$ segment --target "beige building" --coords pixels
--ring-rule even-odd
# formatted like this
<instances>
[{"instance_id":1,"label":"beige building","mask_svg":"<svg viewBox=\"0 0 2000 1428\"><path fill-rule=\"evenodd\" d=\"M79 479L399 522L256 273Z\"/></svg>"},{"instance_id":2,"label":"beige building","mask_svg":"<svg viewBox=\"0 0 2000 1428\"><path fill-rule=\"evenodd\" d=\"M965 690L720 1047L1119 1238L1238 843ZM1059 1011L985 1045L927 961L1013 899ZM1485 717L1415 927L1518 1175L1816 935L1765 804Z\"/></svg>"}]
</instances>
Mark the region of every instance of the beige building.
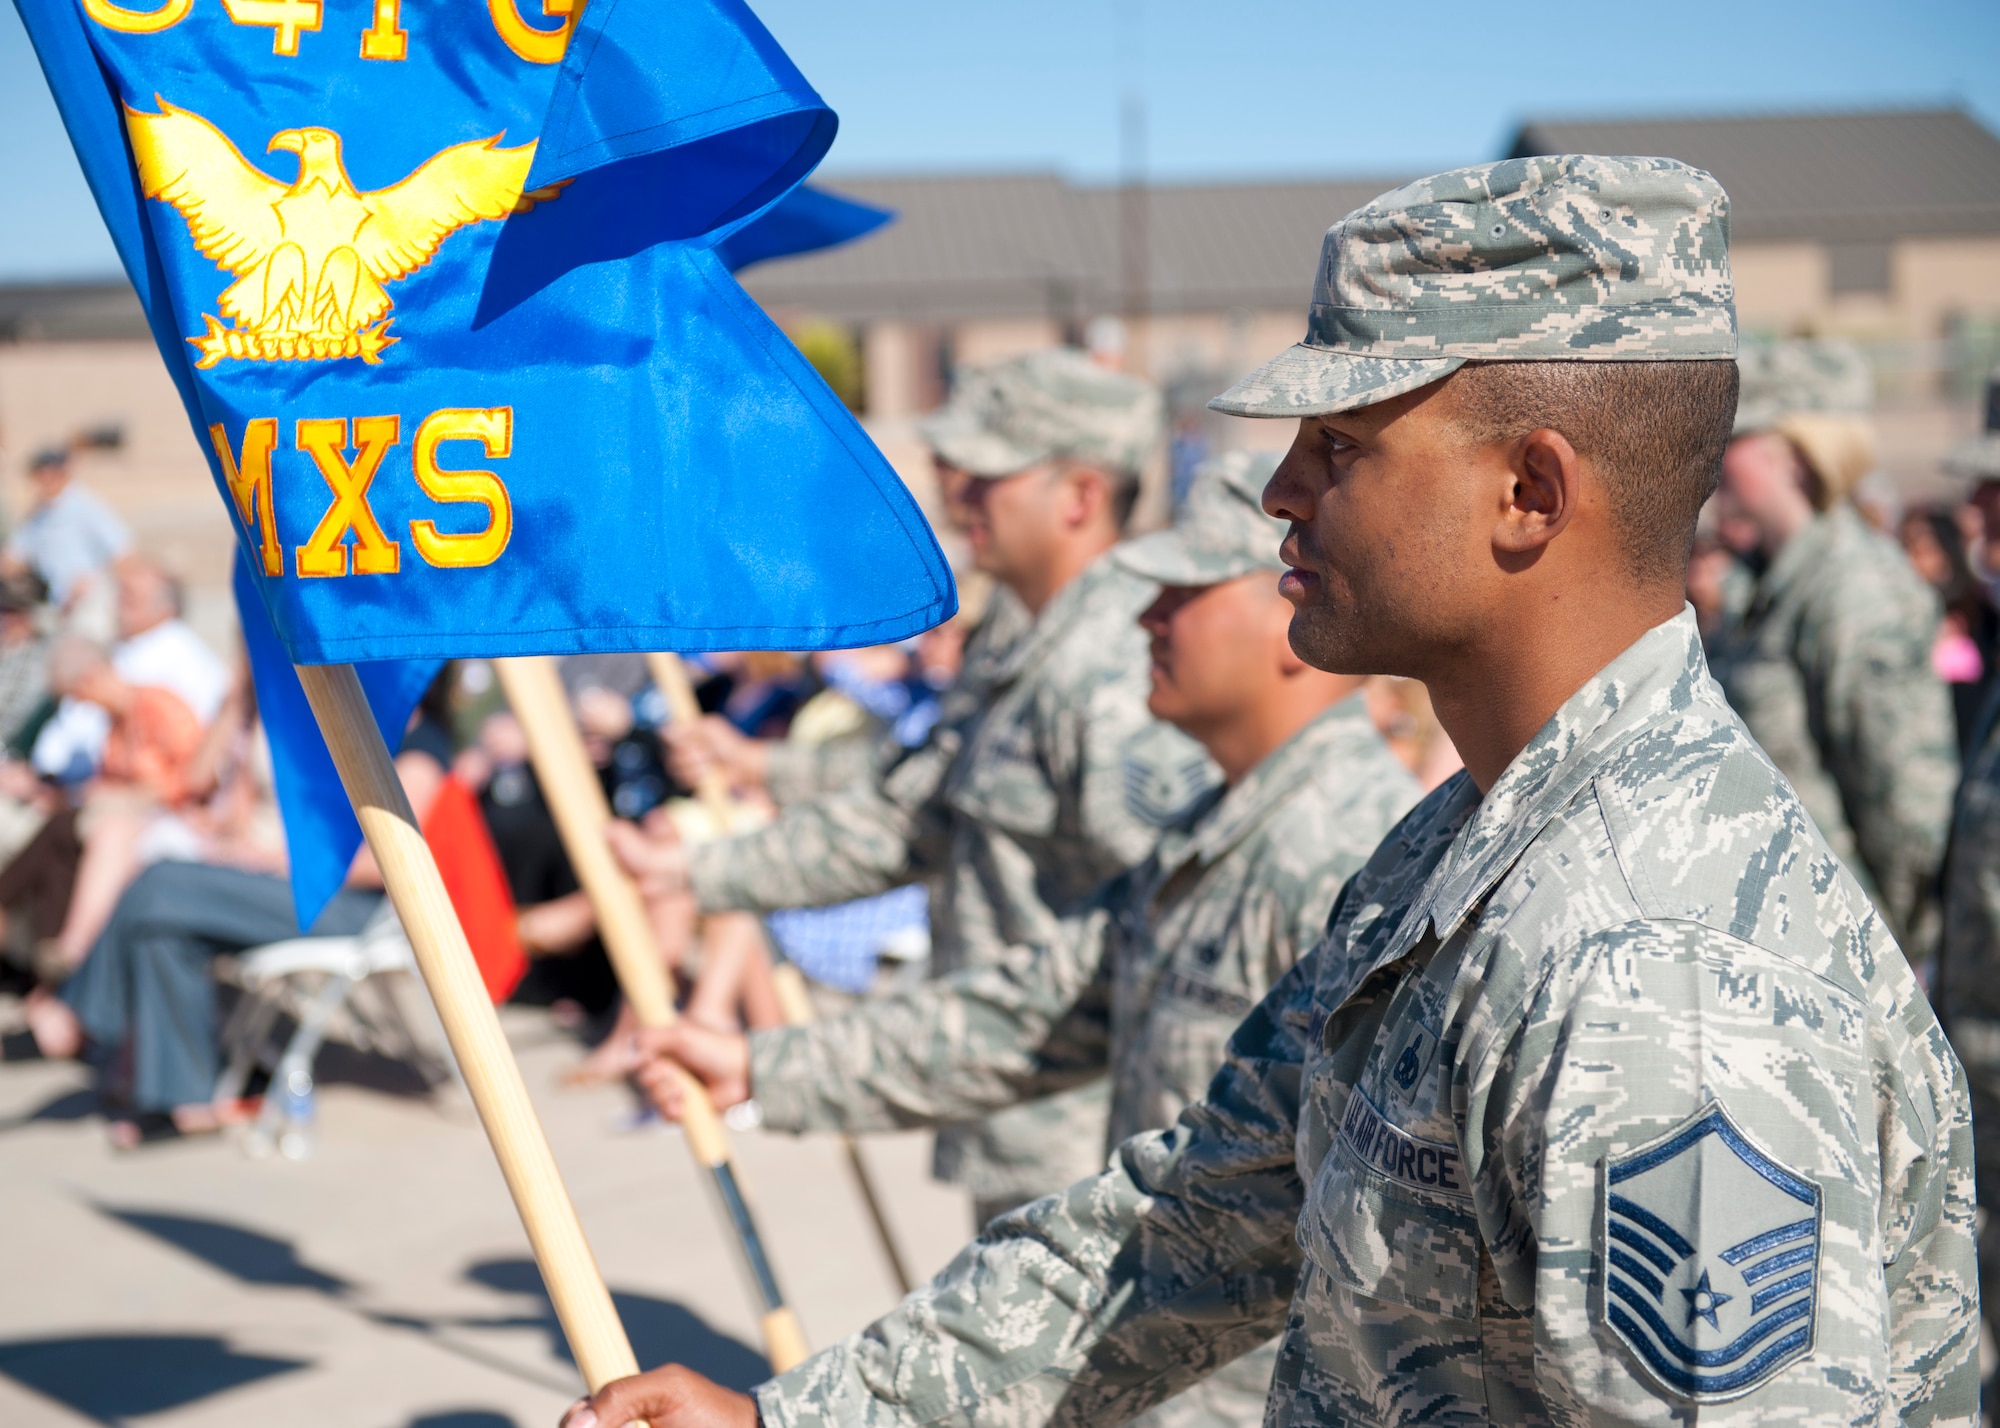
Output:
<instances>
[{"instance_id":1,"label":"beige building","mask_svg":"<svg viewBox=\"0 0 2000 1428\"><path fill-rule=\"evenodd\" d=\"M897 211L897 222L842 249L764 265L745 274L745 286L791 331L849 339L861 360L857 401L868 428L921 495L932 483L912 422L940 399L952 369L1060 341L1123 345L1128 363L1169 385L1186 439L1212 446L1288 440L1283 424L1229 421L1202 413L1205 397L1299 336L1321 233L1335 219L1399 180L1396 174L1358 180L1166 185L1139 191L1073 185L1050 173L1006 176L837 179L835 188ZM2000 352L2000 139L1959 110L1730 119L1526 123L1510 151L1664 153L1712 170L1731 193L1738 305L1746 329L1775 333L1840 333L1863 342L1878 368L1886 470L1918 498L1934 489L1936 458L1974 424L1972 394ZM121 283L0 289L0 499L19 510L28 455L90 427L122 427L123 449L82 457L84 475L126 513L141 541L185 574L209 605L223 601L232 530L130 293Z\"/></svg>"}]
</instances>

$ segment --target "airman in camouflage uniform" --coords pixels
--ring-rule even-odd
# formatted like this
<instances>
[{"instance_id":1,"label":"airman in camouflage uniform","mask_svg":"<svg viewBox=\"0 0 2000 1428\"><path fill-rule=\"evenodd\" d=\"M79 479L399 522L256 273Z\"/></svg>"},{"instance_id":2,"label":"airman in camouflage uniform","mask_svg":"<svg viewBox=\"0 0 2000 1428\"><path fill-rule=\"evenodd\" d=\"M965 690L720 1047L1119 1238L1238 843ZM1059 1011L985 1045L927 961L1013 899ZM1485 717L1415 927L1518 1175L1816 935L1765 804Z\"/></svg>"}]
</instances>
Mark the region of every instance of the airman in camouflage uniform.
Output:
<instances>
[{"instance_id":1,"label":"airman in camouflage uniform","mask_svg":"<svg viewBox=\"0 0 2000 1428\"><path fill-rule=\"evenodd\" d=\"M1418 796L1418 787L1375 730L1358 690L1337 699L1230 788L1215 790L1163 837L1149 860L1110 883L1050 947L1015 949L1004 962L964 970L906 995L875 1001L837 1020L752 1035L750 1085L770 1129L862 1132L965 1121L1032 1097L1111 1076L1110 1143L1172 1124L1222 1065L1225 1042L1238 1023L1319 938L1335 893ZM1275 583L1283 526L1258 509L1259 493L1276 460L1238 454L1201 467L1174 529L1120 547L1114 558L1133 574L1173 587L1209 586L1262 571ZM1259 1424L1275 1358L1274 1343L1241 1358L1148 1416L1153 1424Z\"/></svg>"},{"instance_id":2,"label":"airman in camouflage uniform","mask_svg":"<svg viewBox=\"0 0 2000 1428\"><path fill-rule=\"evenodd\" d=\"M689 883L704 909L761 911L844 902L925 877L939 878L931 915L934 972L992 963L1010 946L1047 943L1100 885L1144 859L1162 831L1219 781L1219 773L1192 740L1147 715L1147 640L1134 622L1157 588L1101 557L1057 593L1032 621L1010 617L1020 604L1004 600L968 647L961 680L930 737L873 782L792 804L764 830L690 850ZM1160 402L1152 388L1067 352L1045 352L970 375L925 433L940 458L980 479L1004 479L1055 460L1091 463L1134 476L1160 433ZM1066 1184L1101 1167L1106 1098L1103 1086L1087 1086L939 1133L936 1170L940 1178L965 1182L984 1216Z\"/></svg>"},{"instance_id":3,"label":"airman in camouflage uniform","mask_svg":"<svg viewBox=\"0 0 2000 1428\"><path fill-rule=\"evenodd\" d=\"M1784 437L1805 487L1789 499L1817 509L1795 533L1763 516L1762 569L1742 615L1712 638L1708 655L1731 704L1788 779L1829 844L1860 879L1908 953L1922 961L1936 941L1934 881L1941 858L1958 764L1949 692L1930 662L1939 617L1938 599L1893 542L1869 526L1845 497L1873 461L1863 416L1872 392L1864 357L1847 343L1799 342L1746 347L1737 442L1725 464L1721 501L1746 505L1757 497L1744 494L1746 444Z\"/></svg>"},{"instance_id":4,"label":"airman in camouflage uniform","mask_svg":"<svg viewBox=\"0 0 2000 1428\"><path fill-rule=\"evenodd\" d=\"M756 1407L767 1426L1118 1423L1282 1330L1267 1424L1966 1423L1977 1410L1970 1123L1961 1071L1884 924L1708 676L1692 612L1683 608L1607 658L1520 744L1475 716L1454 731L1469 768L1424 800L1341 892L1322 943L1275 987L1232 1038L1223 1070L1172 1130L1126 1141L1105 1174L1009 1215L885 1319L759 1389ZM1349 638L1330 580L1353 580L1357 599L1457 595L1388 569L1344 574L1368 553L1321 524L1334 511L1373 521L1406 498L1474 480L1523 495L1504 530L1545 534L1498 582L1466 576L1501 648L1534 616L1503 595L1573 589L1626 527L1591 525L1566 492L1591 478L1614 504L1633 489L1588 469L1558 426L1495 439L1440 475L1423 463L1465 409L1427 385L1471 360L1600 362L1710 363L1685 385L1711 408L1690 450L1719 452L1727 421L1712 369L1735 352L1724 195L1708 175L1667 160L1568 156L1513 160L1424 180L1374 200L1328 233L1308 341L1219 399L1226 410L1307 418L1265 501L1287 516L1294 641ZM659 1428L747 1421L745 1408L677 1369L603 1389L570 1428L619 1428L641 1411ZM1548 614L1573 640L1628 627L1672 599L1680 573L1665 562L1590 583L1599 600ZM1477 661L1439 665L1431 684L1448 729L1481 695ZM1414 507L1412 537L1480 526L1483 496L1462 520ZM1418 397L1369 416L1388 390ZM1675 498L1693 523L1687 465Z\"/></svg>"},{"instance_id":5,"label":"airman in camouflage uniform","mask_svg":"<svg viewBox=\"0 0 2000 1428\"><path fill-rule=\"evenodd\" d=\"M1990 696L1973 733L1970 757L1957 795L1943 882L1943 917L1937 997L1939 1013L1967 1073L1974 1123L1985 1132L1978 1137L1980 1202L1986 1213L1979 1246L1982 1299L1991 1309L2000 1303L2000 1132L2000 995L2000 692ZM1981 507L2000 506L2000 373L1988 386L1985 432L1953 453L1946 468L1966 483Z\"/></svg>"}]
</instances>

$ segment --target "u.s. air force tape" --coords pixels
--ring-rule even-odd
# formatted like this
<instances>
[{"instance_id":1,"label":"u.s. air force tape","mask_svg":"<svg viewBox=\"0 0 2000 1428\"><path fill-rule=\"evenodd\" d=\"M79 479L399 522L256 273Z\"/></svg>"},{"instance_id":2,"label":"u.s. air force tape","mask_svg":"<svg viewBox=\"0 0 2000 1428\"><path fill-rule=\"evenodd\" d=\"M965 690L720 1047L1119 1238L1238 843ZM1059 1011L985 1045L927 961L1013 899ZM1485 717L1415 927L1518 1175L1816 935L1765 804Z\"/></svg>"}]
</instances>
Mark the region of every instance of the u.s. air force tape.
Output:
<instances>
[{"instance_id":1,"label":"u.s. air force tape","mask_svg":"<svg viewBox=\"0 0 2000 1428\"><path fill-rule=\"evenodd\" d=\"M1339 1132L1345 1146L1365 1165L1392 1180L1426 1194L1469 1200L1470 1193L1464 1182L1460 1154L1457 1146L1416 1138L1387 1120L1365 1094L1358 1089L1351 1093Z\"/></svg>"}]
</instances>

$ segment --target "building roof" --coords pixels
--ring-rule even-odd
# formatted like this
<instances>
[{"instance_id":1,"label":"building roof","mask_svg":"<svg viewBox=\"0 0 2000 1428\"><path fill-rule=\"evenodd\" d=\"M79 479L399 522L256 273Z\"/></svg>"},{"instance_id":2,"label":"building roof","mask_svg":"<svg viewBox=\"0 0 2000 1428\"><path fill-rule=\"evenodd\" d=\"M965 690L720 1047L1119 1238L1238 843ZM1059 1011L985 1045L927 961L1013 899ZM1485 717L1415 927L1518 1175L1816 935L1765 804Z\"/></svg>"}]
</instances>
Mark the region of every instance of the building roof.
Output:
<instances>
[{"instance_id":1,"label":"building roof","mask_svg":"<svg viewBox=\"0 0 2000 1428\"><path fill-rule=\"evenodd\" d=\"M1732 236L1741 242L1807 240L1834 243L1883 243L1899 237L2000 233L2000 138L1961 109L1722 118L1632 120L1550 119L1529 121L1516 134L1509 156L1560 153L1640 154L1676 158L1712 173L1732 197Z\"/></svg>"},{"instance_id":2,"label":"building roof","mask_svg":"<svg viewBox=\"0 0 2000 1428\"><path fill-rule=\"evenodd\" d=\"M146 338L151 333L136 295L124 278L106 281L23 284L0 284L0 342L96 340Z\"/></svg>"},{"instance_id":3,"label":"building roof","mask_svg":"<svg viewBox=\"0 0 2000 1428\"><path fill-rule=\"evenodd\" d=\"M1321 237L1330 223L1397 183L1397 179L1153 186L1136 195L1116 188L1072 185L1052 174L967 177L841 177L827 186L898 213L896 222L846 247L758 266L743 275L747 289L769 308L806 310L848 322L895 319L926 323L1000 317L1075 319L1124 307L1128 280L1124 258L1130 234L1144 232L1146 306L1153 312L1305 307Z\"/></svg>"},{"instance_id":4,"label":"building roof","mask_svg":"<svg viewBox=\"0 0 2000 1428\"><path fill-rule=\"evenodd\" d=\"M985 177L838 179L832 186L898 212L898 222L846 248L771 263L745 274L745 286L766 305L857 322L888 318L945 323L975 316L1075 318L1125 305L1126 201L1117 188L1073 186L1051 174ZM2000 139L1961 109L1758 117L1643 120L1533 120L1519 130L1511 154L1570 152L1654 154L1675 157L1713 172L1732 196L1732 232L1737 241L1878 244L1905 236L2000 234ZM1144 191L1147 307L1152 311L1303 308L1320 239L1328 224L1401 180L1372 180L1155 186Z\"/></svg>"}]
</instances>

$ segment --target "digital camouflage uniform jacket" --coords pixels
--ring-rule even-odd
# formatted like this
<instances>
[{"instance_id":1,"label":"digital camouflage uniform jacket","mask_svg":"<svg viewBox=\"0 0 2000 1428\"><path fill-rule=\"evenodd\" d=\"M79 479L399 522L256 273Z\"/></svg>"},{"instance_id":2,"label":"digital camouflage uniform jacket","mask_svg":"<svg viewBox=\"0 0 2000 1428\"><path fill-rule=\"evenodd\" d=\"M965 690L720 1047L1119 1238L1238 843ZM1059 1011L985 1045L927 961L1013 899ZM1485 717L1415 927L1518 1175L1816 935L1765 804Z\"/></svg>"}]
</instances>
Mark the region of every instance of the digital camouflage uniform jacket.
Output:
<instances>
[{"instance_id":1,"label":"digital camouflage uniform jacket","mask_svg":"<svg viewBox=\"0 0 2000 1428\"><path fill-rule=\"evenodd\" d=\"M1750 731L1789 780L1828 843L1861 881L1906 949L1918 961L1929 954L1937 933L1933 883L1941 860L1958 766L1950 697L1929 661L1939 614L1935 597L1892 542L1872 530L1850 506L1842 505L1820 516L1783 546L1758 584L1743 618L1716 637L1710 652L1717 678Z\"/></svg>"},{"instance_id":2,"label":"digital camouflage uniform jacket","mask_svg":"<svg viewBox=\"0 0 2000 1428\"><path fill-rule=\"evenodd\" d=\"M1977 1409L1971 1129L1961 1073L1905 962L1874 912L1707 676L1691 611L1650 631L1566 702L1482 799L1463 774L1425 800L1341 893L1323 943L1275 988L1232 1039L1224 1069L1174 1129L1127 1141L1105 1174L1006 1217L889 1317L759 1389L769 1428L815 1425L1118 1423L1283 1329L1270 1428L1332 1424L1970 1422Z\"/></svg>"},{"instance_id":3,"label":"digital camouflage uniform jacket","mask_svg":"<svg viewBox=\"0 0 2000 1428\"><path fill-rule=\"evenodd\" d=\"M1978 1139L1980 1200L1988 1212L1980 1244L1982 1299L2000 1294L2000 1137L1990 1129L2000 1125L2000 717L2000 693L1989 701L1957 799L1944 880L1943 925L1937 993L1940 1015L1966 1071L1975 1125L1987 1129Z\"/></svg>"},{"instance_id":4,"label":"digital camouflage uniform jacket","mask_svg":"<svg viewBox=\"0 0 2000 1428\"><path fill-rule=\"evenodd\" d=\"M1328 709L1230 789L1212 794L1182 827L1168 831L1149 860L1111 883L1049 948L1012 948L1008 957L811 1027L754 1033L752 1086L769 1129L864 1131L950 1123L1112 1073L1110 1142L1172 1123L1206 1088L1239 1021L1320 937L1334 896L1418 795L1418 787L1376 732L1359 694ZM1259 1422L1276 1352L1273 1346L1246 1356L1150 1415L1151 1425Z\"/></svg>"},{"instance_id":5,"label":"digital camouflage uniform jacket","mask_svg":"<svg viewBox=\"0 0 2000 1428\"><path fill-rule=\"evenodd\" d=\"M779 807L847 789L881 776L886 768L904 756L905 749L885 721L869 714L859 731L813 744L781 739L768 747L764 790ZM1004 587L994 586L989 593L985 612L967 643L963 658L969 669L941 695L941 719L961 719L975 709L985 694L979 668L990 670L993 660L981 652L1004 648L1027 632L1033 621L1023 605Z\"/></svg>"},{"instance_id":6,"label":"digital camouflage uniform jacket","mask_svg":"<svg viewBox=\"0 0 2000 1428\"><path fill-rule=\"evenodd\" d=\"M1062 590L1029 627L1013 621L1014 638L970 640L963 676L930 738L872 783L789 806L765 830L691 849L690 881L705 908L763 910L844 902L935 874L931 940L935 973L994 963L1013 945L1046 944L1100 885L1146 858L1160 834L1221 778L1198 744L1147 714L1148 645L1135 620L1157 591L1104 558L1097 561ZM1100 1168L1107 1100L1102 1086L1087 1086L939 1134L937 1173L988 1199L1033 1198Z\"/></svg>"},{"instance_id":7,"label":"digital camouflage uniform jacket","mask_svg":"<svg viewBox=\"0 0 2000 1428\"><path fill-rule=\"evenodd\" d=\"M846 789L876 779L900 750L889 732L873 724L863 730L814 744L777 741L769 748L764 790L779 808Z\"/></svg>"}]
</instances>

